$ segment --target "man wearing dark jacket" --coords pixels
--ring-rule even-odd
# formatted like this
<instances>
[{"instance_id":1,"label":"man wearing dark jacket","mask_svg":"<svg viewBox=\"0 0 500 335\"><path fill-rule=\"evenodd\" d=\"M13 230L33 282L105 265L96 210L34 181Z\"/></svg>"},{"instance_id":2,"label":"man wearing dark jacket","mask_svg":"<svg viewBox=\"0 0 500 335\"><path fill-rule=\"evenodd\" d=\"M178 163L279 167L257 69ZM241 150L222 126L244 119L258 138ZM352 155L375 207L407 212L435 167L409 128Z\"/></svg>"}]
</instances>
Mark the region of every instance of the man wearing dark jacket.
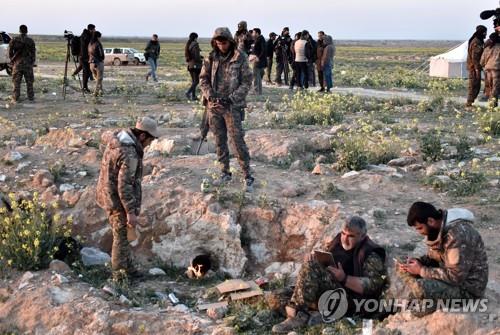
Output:
<instances>
[{"instance_id":1,"label":"man wearing dark jacket","mask_svg":"<svg viewBox=\"0 0 500 335\"><path fill-rule=\"evenodd\" d=\"M484 49L484 40L487 35L487 27L480 25L476 27L476 31L470 39L468 45L467 68L468 66L469 84L468 91L467 106L471 106L477 97L479 93L481 85L481 76L482 68L480 64L481 57Z\"/></svg>"},{"instance_id":2,"label":"man wearing dark jacket","mask_svg":"<svg viewBox=\"0 0 500 335\"><path fill-rule=\"evenodd\" d=\"M201 51L197 40L198 34L193 32L189 35L189 39L186 44L185 49L185 57L187 64L188 70L190 74L191 78L191 85L189 89L186 93L186 97L189 99L196 100L196 88L199 83L199 78L201 70L203 63L203 58L201 55Z\"/></svg>"},{"instance_id":3,"label":"man wearing dark jacket","mask_svg":"<svg viewBox=\"0 0 500 335\"><path fill-rule=\"evenodd\" d=\"M279 85L283 85L282 74L284 77L284 81L285 85L289 85L289 62L293 62L291 48L292 40L290 36L289 28L285 27L280 35L275 42L274 46L274 50L276 55L276 64L277 62L276 71L276 75L275 82Z\"/></svg>"},{"instance_id":4,"label":"man wearing dark jacket","mask_svg":"<svg viewBox=\"0 0 500 335\"><path fill-rule=\"evenodd\" d=\"M150 70L146 76L146 82L149 78L151 76L156 83L158 81L156 72L158 65L158 60L161 50L160 45L157 34L153 34L152 39L148 43L145 49L146 58L150 66Z\"/></svg>"},{"instance_id":5,"label":"man wearing dark jacket","mask_svg":"<svg viewBox=\"0 0 500 335\"><path fill-rule=\"evenodd\" d=\"M318 36L316 52L316 65L318 76L318 81L320 85L320 89L319 92L324 92L324 81L323 70L321 64L321 60L323 55L324 45L324 40L325 34L323 31L319 31L321 32L318 32Z\"/></svg>"},{"instance_id":6,"label":"man wearing dark jacket","mask_svg":"<svg viewBox=\"0 0 500 335\"><path fill-rule=\"evenodd\" d=\"M353 216L344 223L342 230L325 249L332 254L334 259L337 264L328 266L319 263L314 252L306 256L305 262L300 270L290 304L286 309L287 313L287 319L281 323L274 326L272 330L275 333L287 333L307 325L310 315L309 311L323 307L318 305L318 300L323 293L329 290L343 289L346 293L349 306L347 313L352 314L355 310L355 305L353 299L378 299L386 286L387 270L385 264L385 250L374 242L368 237L366 223L361 217Z\"/></svg>"},{"instance_id":7,"label":"man wearing dark jacket","mask_svg":"<svg viewBox=\"0 0 500 335\"><path fill-rule=\"evenodd\" d=\"M267 67L267 83L270 84L272 83L271 76L272 69L273 63L274 49L274 45L277 35L276 33L272 32L269 34L269 38L266 43L266 47Z\"/></svg>"},{"instance_id":8,"label":"man wearing dark jacket","mask_svg":"<svg viewBox=\"0 0 500 335\"><path fill-rule=\"evenodd\" d=\"M81 46L80 55L79 59L81 63L83 72L82 81L83 90L87 93L90 93L90 90L88 88L88 82L92 77L89 60L88 48L92 35L95 31L95 25L91 24L88 24L87 29L84 29L80 37Z\"/></svg>"},{"instance_id":9,"label":"man wearing dark jacket","mask_svg":"<svg viewBox=\"0 0 500 335\"><path fill-rule=\"evenodd\" d=\"M253 38L255 42L252 55L250 57L251 62L253 63L253 80L254 78L253 86L256 94L261 96L262 92L262 79L264 74L264 70L267 66L266 47L266 43L265 39L261 34L261 30L258 28L253 28Z\"/></svg>"}]
</instances>

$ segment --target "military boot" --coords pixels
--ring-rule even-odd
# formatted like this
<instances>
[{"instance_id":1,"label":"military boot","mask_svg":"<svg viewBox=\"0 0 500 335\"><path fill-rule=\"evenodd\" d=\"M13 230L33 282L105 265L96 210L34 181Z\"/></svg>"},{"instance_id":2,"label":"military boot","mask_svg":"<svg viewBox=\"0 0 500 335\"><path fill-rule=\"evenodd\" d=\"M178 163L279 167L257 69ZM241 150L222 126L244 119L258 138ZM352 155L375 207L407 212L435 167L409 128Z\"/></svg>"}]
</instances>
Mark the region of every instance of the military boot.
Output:
<instances>
[{"instance_id":1,"label":"military boot","mask_svg":"<svg viewBox=\"0 0 500 335\"><path fill-rule=\"evenodd\" d=\"M278 334L286 334L290 332L298 329L304 326L306 326L309 319L309 315L302 311L297 311L293 308L289 306L286 307L287 315L287 319L280 323L273 326L272 332Z\"/></svg>"},{"instance_id":2,"label":"military boot","mask_svg":"<svg viewBox=\"0 0 500 335\"><path fill-rule=\"evenodd\" d=\"M220 177L213 181L212 184L212 185L216 187L221 186L228 183L232 180L232 174L229 172L223 172L220 176Z\"/></svg>"}]
</instances>

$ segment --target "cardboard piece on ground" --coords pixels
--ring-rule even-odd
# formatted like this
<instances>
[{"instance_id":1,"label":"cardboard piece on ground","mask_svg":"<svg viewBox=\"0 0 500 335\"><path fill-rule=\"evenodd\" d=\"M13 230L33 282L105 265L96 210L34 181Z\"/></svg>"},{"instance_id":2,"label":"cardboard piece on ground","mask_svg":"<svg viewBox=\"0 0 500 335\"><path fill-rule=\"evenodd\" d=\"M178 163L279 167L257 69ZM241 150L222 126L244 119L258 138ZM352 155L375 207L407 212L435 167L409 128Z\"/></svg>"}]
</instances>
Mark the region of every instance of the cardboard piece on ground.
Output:
<instances>
[{"instance_id":1,"label":"cardboard piece on ground","mask_svg":"<svg viewBox=\"0 0 500 335\"><path fill-rule=\"evenodd\" d=\"M234 293L230 294L230 297L232 301L240 300L249 298L257 296L263 295L263 292L260 290L250 290L252 291L247 291L239 293Z\"/></svg>"},{"instance_id":2,"label":"cardboard piece on ground","mask_svg":"<svg viewBox=\"0 0 500 335\"><path fill-rule=\"evenodd\" d=\"M213 308L219 308L228 306L228 302L226 301L221 301L223 302L204 304L198 305L197 308L200 311L207 310Z\"/></svg>"},{"instance_id":3,"label":"cardboard piece on ground","mask_svg":"<svg viewBox=\"0 0 500 335\"><path fill-rule=\"evenodd\" d=\"M229 293L227 292L232 292L249 289L250 285L246 282L240 279L231 279L233 280L228 280L216 286L216 287L220 294Z\"/></svg>"}]
</instances>

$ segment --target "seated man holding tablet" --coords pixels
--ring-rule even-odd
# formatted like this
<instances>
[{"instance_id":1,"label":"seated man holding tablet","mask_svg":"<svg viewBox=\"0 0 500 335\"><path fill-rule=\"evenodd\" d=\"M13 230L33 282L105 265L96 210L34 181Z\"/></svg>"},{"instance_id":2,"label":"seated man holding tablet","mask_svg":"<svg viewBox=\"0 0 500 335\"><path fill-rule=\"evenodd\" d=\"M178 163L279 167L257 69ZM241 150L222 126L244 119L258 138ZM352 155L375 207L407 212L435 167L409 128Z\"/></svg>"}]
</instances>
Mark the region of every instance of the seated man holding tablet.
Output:
<instances>
[{"instance_id":1,"label":"seated man holding tablet","mask_svg":"<svg viewBox=\"0 0 500 335\"><path fill-rule=\"evenodd\" d=\"M367 235L366 222L360 217L354 216L345 221L341 232L334 239L326 251L315 250L307 256L298 276L292 298L287 308L287 319L273 327L273 333L287 333L308 324L310 315L309 311L318 310L318 300L325 291L343 288L347 294L348 301L355 299L379 298L386 285L387 271L385 264L385 250L370 239ZM348 313L352 314L353 310L349 308Z\"/></svg>"}]
</instances>

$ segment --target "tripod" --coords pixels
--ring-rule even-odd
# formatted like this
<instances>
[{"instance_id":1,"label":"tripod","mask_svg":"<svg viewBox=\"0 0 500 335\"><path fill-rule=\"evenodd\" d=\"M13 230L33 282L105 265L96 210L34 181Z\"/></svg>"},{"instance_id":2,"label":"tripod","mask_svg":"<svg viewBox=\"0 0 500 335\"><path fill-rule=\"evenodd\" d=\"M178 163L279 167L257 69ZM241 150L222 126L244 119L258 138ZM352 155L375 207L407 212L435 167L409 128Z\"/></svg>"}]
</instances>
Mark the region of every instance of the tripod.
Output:
<instances>
[{"instance_id":1,"label":"tripod","mask_svg":"<svg viewBox=\"0 0 500 335\"><path fill-rule=\"evenodd\" d=\"M73 61L75 66L75 70L76 70L78 66L76 57L71 54L71 39L67 37L67 51L65 61L65 66L62 91L63 99L65 100L67 88L68 86L75 90L75 92L79 90L73 87L68 84L67 74L68 70L68 64L70 60L71 57ZM79 82L80 90L82 93L83 97L85 97L85 93L83 89L82 82L79 74L78 73L78 78Z\"/></svg>"}]
</instances>

